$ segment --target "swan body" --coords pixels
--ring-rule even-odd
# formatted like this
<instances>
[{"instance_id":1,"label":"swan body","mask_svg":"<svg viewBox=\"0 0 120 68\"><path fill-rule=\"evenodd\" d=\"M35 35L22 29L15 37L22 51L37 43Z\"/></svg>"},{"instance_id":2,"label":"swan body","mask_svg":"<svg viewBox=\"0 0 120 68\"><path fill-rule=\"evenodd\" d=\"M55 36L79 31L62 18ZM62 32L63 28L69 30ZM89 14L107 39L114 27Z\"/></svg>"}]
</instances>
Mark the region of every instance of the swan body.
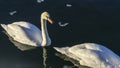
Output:
<instances>
[{"instance_id":1,"label":"swan body","mask_svg":"<svg viewBox=\"0 0 120 68\"><path fill-rule=\"evenodd\" d=\"M109 49L101 45L93 43L83 43L85 44L81 44L75 45L71 47L64 47L60 48L58 47L54 47L54 49L58 51L60 53L66 55L66 56L75 60L78 61L78 64L92 68L120 68L120 57L113 52Z\"/></svg>"},{"instance_id":2,"label":"swan body","mask_svg":"<svg viewBox=\"0 0 120 68\"><path fill-rule=\"evenodd\" d=\"M24 44L29 44L33 46L37 46L37 44L40 44L42 42L41 31L35 26L30 23L21 21L22 22L15 22L11 24L5 25L6 24L1 24L1 25L10 36L11 38L12 36L13 40L17 41Z\"/></svg>"},{"instance_id":3,"label":"swan body","mask_svg":"<svg viewBox=\"0 0 120 68\"><path fill-rule=\"evenodd\" d=\"M50 37L49 37L47 29L47 27L46 23L47 25L46 20L48 20L51 24L52 22L49 18L49 14L47 12L43 12L41 15L41 29L42 31L39 30L39 28L32 24L28 22L22 21L18 22L14 22L11 24L6 24L8 25L4 24L1 24L1 25L3 28L12 39L20 43L25 44L31 46L39 47L40 46L49 46L51 43Z\"/></svg>"}]
</instances>

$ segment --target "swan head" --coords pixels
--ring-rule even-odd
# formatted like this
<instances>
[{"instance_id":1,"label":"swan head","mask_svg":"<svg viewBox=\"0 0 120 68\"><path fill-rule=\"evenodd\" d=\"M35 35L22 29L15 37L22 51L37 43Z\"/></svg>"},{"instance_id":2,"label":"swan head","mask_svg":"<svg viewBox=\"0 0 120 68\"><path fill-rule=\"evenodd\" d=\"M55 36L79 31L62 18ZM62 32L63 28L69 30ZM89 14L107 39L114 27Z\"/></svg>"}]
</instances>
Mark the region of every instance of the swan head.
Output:
<instances>
[{"instance_id":1,"label":"swan head","mask_svg":"<svg viewBox=\"0 0 120 68\"><path fill-rule=\"evenodd\" d=\"M50 16L48 12L43 12L41 15L41 19L46 20L50 23L52 24L53 22L50 18Z\"/></svg>"}]
</instances>

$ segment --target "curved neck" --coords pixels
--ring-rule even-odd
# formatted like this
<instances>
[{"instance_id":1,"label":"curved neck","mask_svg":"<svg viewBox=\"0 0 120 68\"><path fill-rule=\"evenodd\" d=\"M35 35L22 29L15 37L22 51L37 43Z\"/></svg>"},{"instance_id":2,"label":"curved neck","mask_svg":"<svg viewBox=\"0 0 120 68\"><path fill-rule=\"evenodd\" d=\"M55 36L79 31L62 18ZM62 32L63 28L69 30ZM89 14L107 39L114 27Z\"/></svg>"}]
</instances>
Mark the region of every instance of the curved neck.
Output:
<instances>
[{"instance_id":1,"label":"curved neck","mask_svg":"<svg viewBox=\"0 0 120 68\"><path fill-rule=\"evenodd\" d=\"M45 20L41 18L41 25L42 37L42 41L41 46L45 46L50 45L49 43L51 42L49 37L47 29L47 25L46 20Z\"/></svg>"}]
</instances>

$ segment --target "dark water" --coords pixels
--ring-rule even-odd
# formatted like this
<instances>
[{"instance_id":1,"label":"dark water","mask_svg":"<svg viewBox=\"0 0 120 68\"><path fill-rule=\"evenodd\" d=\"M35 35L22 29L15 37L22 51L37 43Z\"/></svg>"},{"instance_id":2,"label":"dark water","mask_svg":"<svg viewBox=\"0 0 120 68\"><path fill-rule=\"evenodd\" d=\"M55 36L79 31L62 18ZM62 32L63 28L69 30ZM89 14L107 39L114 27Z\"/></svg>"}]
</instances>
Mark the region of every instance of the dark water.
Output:
<instances>
[{"instance_id":1,"label":"dark water","mask_svg":"<svg viewBox=\"0 0 120 68\"><path fill-rule=\"evenodd\" d=\"M64 65L68 65L72 66L73 65L69 62L63 60L58 57L55 56L55 50L53 49L54 45L56 47L71 46L79 43L90 42L102 44L107 47L109 48L117 54L120 55L120 50L119 52L120 46L119 47L120 43L120 23L120 1L118 0L45 0L45 1L41 3L37 3L37 0L29 0L31 1L23 0L25 1L19 0L0 0L0 23L6 23L4 24L11 23L17 21L26 21L30 22L40 28L40 22L39 24L40 14L44 11L48 11L50 14L54 22L54 24L52 25L48 24L48 28L50 36L52 40L52 42L51 46L47 47L47 51L48 55L47 62L48 68L63 68ZM38 48L30 51L27 51L23 52L17 49L9 40L7 36L3 33L2 32L3 29L0 27L0 44L1 42L0 49L0 68L43 68L42 59L42 48ZM65 27L60 27L58 24L58 22L66 23L70 23ZM18 11L15 14L11 15L9 13L14 11ZM72 5L71 7L67 7L66 4L70 4Z\"/></svg>"}]
</instances>

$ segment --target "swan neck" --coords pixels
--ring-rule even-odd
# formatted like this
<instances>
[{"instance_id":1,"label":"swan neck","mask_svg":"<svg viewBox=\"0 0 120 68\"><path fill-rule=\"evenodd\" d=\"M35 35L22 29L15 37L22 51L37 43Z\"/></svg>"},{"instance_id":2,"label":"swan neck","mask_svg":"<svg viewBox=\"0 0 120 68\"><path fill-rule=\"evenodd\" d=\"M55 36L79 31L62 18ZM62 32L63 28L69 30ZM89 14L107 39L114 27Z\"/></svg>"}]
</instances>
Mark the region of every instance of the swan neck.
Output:
<instances>
[{"instance_id":1,"label":"swan neck","mask_svg":"<svg viewBox=\"0 0 120 68\"><path fill-rule=\"evenodd\" d=\"M45 46L50 45L47 43L51 41L48 40L50 40L47 29L47 25L46 20L42 19L41 20L41 25L42 37L42 42L41 46Z\"/></svg>"}]
</instances>

